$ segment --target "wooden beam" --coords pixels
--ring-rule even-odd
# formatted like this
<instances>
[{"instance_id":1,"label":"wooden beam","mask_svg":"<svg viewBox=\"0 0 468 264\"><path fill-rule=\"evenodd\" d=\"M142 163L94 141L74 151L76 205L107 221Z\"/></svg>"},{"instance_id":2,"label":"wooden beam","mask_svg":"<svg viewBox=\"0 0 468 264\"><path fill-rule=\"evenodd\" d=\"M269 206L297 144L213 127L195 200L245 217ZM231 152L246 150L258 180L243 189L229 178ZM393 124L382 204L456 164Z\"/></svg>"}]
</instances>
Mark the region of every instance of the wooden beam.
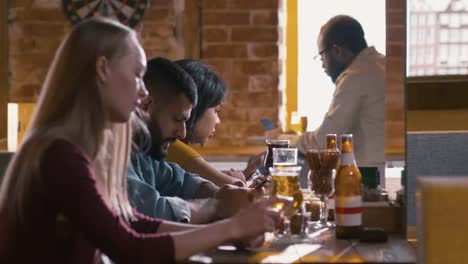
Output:
<instances>
[{"instance_id":1,"label":"wooden beam","mask_svg":"<svg viewBox=\"0 0 468 264\"><path fill-rule=\"evenodd\" d=\"M286 85L285 89L286 93L286 116L285 129L288 130L291 128L291 114L298 110L298 5L297 1L287 1L287 8L286 6L287 13L286 36L286 51L287 55L286 64Z\"/></svg>"},{"instance_id":2,"label":"wooden beam","mask_svg":"<svg viewBox=\"0 0 468 264\"><path fill-rule=\"evenodd\" d=\"M386 132L386 153L405 155L405 150L405 90L406 60L406 0L386 0L386 84L385 88ZM404 52L397 52L397 49L391 48L397 46Z\"/></svg>"},{"instance_id":3,"label":"wooden beam","mask_svg":"<svg viewBox=\"0 0 468 264\"><path fill-rule=\"evenodd\" d=\"M8 8L8 1L0 1L0 150L6 150L7 124L7 107L9 90L8 73Z\"/></svg>"}]
</instances>

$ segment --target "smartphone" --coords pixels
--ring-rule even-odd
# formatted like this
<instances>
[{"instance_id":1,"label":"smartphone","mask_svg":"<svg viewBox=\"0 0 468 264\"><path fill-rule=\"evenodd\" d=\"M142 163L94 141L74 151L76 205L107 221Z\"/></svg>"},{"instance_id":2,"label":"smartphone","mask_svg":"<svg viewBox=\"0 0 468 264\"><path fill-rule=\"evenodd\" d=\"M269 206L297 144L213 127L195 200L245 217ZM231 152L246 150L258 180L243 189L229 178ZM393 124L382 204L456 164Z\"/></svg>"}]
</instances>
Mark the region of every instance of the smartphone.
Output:
<instances>
[{"instance_id":1,"label":"smartphone","mask_svg":"<svg viewBox=\"0 0 468 264\"><path fill-rule=\"evenodd\" d=\"M268 119L266 118L262 118L260 121L265 129L268 130L274 130L275 128L275 127L272 122Z\"/></svg>"},{"instance_id":2,"label":"smartphone","mask_svg":"<svg viewBox=\"0 0 468 264\"><path fill-rule=\"evenodd\" d=\"M262 173L258 170L256 170L256 171L252 176L250 180L248 180L246 185L250 188L252 188L256 189L260 188L268 182L269 182L270 178L269 174L267 172L263 173Z\"/></svg>"}]
</instances>

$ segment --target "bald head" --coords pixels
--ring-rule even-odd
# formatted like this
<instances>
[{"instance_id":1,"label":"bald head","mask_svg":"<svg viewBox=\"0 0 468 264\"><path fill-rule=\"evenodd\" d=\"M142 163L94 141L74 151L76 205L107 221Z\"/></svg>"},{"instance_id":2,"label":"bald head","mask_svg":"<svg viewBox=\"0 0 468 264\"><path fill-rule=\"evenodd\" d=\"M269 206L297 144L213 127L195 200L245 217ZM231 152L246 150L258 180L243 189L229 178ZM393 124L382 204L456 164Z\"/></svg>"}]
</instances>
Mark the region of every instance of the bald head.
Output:
<instances>
[{"instance_id":1,"label":"bald head","mask_svg":"<svg viewBox=\"0 0 468 264\"><path fill-rule=\"evenodd\" d=\"M349 49L355 56L359 53L364 49L368 47L365 37L364 31L361 25L357 20L352 17L345 15L339 15L332 18L323 25L320 32L324 46L328 47L336 45Z\"/></svg>"}]
</instances>

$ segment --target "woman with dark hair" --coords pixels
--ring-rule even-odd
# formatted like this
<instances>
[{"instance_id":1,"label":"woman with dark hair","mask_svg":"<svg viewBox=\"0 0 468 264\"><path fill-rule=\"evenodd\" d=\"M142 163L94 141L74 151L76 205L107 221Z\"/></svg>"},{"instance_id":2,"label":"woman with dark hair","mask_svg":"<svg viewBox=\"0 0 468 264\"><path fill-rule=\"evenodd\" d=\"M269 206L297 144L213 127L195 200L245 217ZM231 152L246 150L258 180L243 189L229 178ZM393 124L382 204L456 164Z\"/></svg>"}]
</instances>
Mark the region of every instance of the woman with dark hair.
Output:
<instances>
[{"instance_id":1,"label":"woman with dark hair","mask_svg":"<svg viewBox=\"0 0 468 264\"><path fill-rule=\"evenodd\" d=\"M245 185L245 175L250 176L258 164L256 162L250 163L243 172L231 169L232 170L222 172L211 165L197 152L193 148L188 145L193 144L201 144L202 146L214 135L216 125L220 123L219 112L227 92L227 88L223 80L218 76L214 70L199 60L183 59L175 62L191 76L197 86L198 98L198 102L191 112L191 116L186 123L187 135L184 141L178 140L170 146L168 151L167 160L173 162L177 163L186 170L198 174L219 186L227 184L233 184L241 186Z\"/></svg>"}]
</instances>

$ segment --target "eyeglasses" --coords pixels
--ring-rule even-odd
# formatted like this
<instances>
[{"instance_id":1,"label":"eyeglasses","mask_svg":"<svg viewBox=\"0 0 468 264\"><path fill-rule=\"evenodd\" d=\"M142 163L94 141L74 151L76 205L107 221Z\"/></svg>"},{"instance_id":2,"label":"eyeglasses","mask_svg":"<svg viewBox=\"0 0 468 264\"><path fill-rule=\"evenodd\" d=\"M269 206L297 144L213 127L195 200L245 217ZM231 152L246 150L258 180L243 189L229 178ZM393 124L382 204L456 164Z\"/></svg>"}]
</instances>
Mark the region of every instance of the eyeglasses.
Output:
<instances>
[{"instance_id":1,"label":"eyeglasses","mask_svg":"<svg viewBox=\"0 0 468 264\"><path fill-rule=\"evenodd\" d=\"M328 46L326 47L320 51L319 52L318 54L313 57L313 60L316 60L320 55L321 57L323 53L328 50L331 46Z\"/></svg>"}]
</instances>

